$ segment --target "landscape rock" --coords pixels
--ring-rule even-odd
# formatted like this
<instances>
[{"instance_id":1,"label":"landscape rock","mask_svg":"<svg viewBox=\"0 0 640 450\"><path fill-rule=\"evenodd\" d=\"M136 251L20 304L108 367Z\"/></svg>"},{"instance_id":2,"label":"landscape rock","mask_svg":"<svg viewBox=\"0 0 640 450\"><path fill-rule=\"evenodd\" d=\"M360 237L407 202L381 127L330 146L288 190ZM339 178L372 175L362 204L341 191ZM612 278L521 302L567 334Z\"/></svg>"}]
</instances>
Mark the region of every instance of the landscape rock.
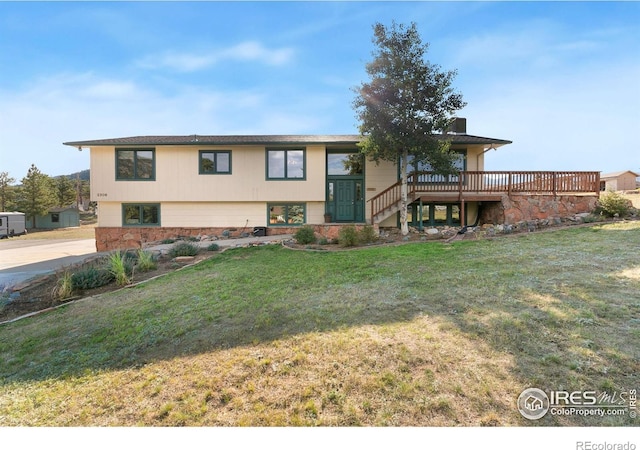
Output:
<instances>
[{"instance_id":1,"label":"landscape rock","mask_svg":"<svg viewBox=\"0 0 640 450\"><path fill-rule=\"evenodd\" d=\"M195 260L195 257L193 256L179 256L175 258L174 259L175 262L184 263L191 262Z\"/></svg>"}]
</instances>

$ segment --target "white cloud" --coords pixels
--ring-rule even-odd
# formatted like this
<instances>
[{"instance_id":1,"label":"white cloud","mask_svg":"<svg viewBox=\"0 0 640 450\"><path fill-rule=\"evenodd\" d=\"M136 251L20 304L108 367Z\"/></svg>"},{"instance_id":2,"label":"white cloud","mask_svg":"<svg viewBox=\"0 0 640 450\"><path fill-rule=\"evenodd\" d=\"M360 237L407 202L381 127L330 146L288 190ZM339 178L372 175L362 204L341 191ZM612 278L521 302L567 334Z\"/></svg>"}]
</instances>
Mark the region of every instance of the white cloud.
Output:
<instances>
[{"instance_id":1,"label":"white cloud","mask_svg":"<svg viewBox=\"0 0 640 450\"><path fill-rule=\"evenodd\" d=\"M266 47L261 43L256 41L246 41L227 48L208 50L196 53L171 50L158 55L150 55L139 61L138 65L144 68L155 69L167 68L181 72L192 72L209 68L226 61L255 62L273 66L284 65L293 59L295 52L293 48L289 47L270 49Z\"/></svg>"},{"instance_id":2,"label":"white cloud","mask_svg":"<svg viewBox=\"0 0 640 450\"><path fill-rule=\"evenodd\" d=\"M330 132L337 127L327 123L335 118L335 105L324 96L323 102L306 92L291 94L264 93L252 90L219 90L197 87L175 87L161 90L135 81L104 78L91 73L74 75L64 74L37 80L24 91L0 91L0 171L8 171L15 179L21 179L33 162L43 172L53 176L89 168L88 152L79 152L61 144L68 141L141 135L202 134L312 134L325 127Z\"/></svg>"}]
</instances>

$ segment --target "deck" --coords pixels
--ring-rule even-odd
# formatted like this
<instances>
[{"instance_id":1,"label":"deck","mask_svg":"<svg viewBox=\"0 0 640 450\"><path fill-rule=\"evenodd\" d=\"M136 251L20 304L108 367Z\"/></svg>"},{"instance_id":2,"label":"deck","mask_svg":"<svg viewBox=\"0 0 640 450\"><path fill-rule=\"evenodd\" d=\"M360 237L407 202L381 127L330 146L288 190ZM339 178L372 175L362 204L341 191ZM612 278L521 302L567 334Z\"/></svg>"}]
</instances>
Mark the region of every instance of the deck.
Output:
<instances>
[{"instance_id":1,"label":"deck","mask_svg":"<svg viewBox=\"0 0 640 450\"><path fill-rule=\"evenodd\" d=\"M409 203L419 199L425 202L499 201L503 195L591 195L598 196L600 192L600 172L552 171L462 171L453 175L440 175L429 172L414 172L408 176L407 196ZM401 198L401 182L399 181L369 200L371 204L371 223L378 223L399 210Z\"/></svg>"}]
</instances>

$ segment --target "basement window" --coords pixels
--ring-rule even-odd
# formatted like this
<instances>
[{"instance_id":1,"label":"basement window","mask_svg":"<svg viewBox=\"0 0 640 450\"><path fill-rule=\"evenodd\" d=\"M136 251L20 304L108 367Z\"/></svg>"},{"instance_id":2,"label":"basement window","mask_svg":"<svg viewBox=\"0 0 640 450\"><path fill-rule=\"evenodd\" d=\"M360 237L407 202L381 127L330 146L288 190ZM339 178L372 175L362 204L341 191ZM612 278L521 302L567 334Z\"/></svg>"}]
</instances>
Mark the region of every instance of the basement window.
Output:
<instances>
[{"instance_id":1,"label":"basement window","mask_svg":"<svg viewBox=\"0 0 640 450\"><path fill-rule=\"evenodd\" d=\"M460 226L460 204L446 204L424 203L422 206L422 226ZM413 226L419 226L420 218L420 207L419 203L414 203L409 205L408 214L408 222Z\"/></svg>"},{"instance_id":2,"label":"basement window","mask_svg":"<svg viewBox=\"0 0 640 450\"><path fill-rule=\"evenodd\" d=\"M160 204L123 204L122 207L123 226L160 226Z\"/></svg>"},{"instance_id":3,"label":"basement window","mask_svg":"<svg viewBox=\"0 0 640 450\"><path fill-rule=\"evenodd\" d=\"M268 222L270 226L276 226L283 225L281 226L301 225L305 223L305 204L268 204Z\"/></svg>"}]
</instances>

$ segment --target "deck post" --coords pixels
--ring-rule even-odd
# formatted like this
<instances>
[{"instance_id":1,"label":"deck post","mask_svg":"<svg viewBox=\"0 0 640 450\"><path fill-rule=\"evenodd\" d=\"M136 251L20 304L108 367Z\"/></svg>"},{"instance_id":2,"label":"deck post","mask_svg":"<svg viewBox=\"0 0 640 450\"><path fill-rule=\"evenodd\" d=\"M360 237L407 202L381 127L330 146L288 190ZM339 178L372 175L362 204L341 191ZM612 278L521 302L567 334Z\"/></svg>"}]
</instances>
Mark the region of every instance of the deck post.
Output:
<instances>
[{"instance_id":1,"label":"deck post","mask_svg":"<svg viewBox=\"0 0 640 450\"><path fill-rule=\"evenodd\" d=\"M420 198L419 203L419 210L418 208L419 216L419 222L418 227L419 231L422 231L423 229L423 205L422 198Z\"/></svg>"},{"instance_id":2,"label":"deck post","mask_svg":"<svg viewBox=\"0 0 640 450\"><path fill-rule=\"evenodd\" d=\"M464 198L461 199L460 212L460 219L461 227L465 227L466 225L465 206L465 202Z\"/></svg>"}]
</instances>

